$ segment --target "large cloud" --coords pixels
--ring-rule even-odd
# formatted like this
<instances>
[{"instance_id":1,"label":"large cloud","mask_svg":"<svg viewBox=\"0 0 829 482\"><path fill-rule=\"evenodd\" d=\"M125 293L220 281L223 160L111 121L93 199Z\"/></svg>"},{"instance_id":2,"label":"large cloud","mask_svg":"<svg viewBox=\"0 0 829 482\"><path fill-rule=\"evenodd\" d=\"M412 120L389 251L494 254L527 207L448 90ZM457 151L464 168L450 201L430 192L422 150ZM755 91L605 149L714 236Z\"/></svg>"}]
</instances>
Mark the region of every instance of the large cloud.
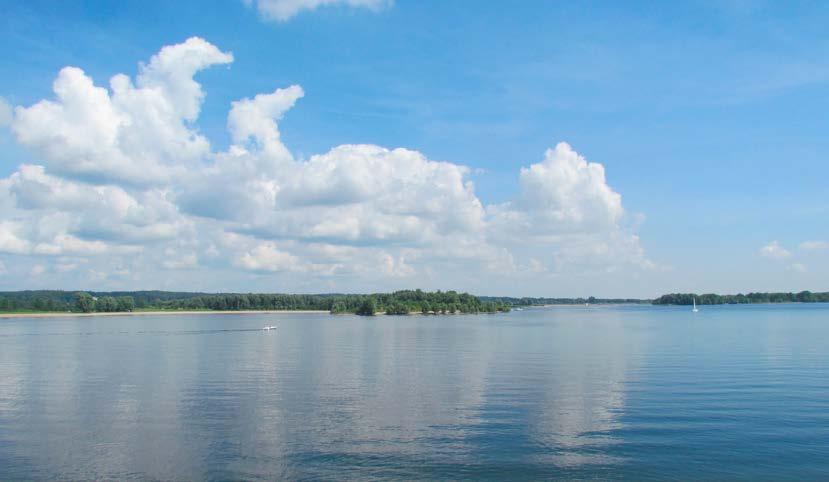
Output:
<instances>
[{"instance_id":1,"label":"large cloud","mask_svg":"<svg viewBox=\"0 0 829 482\"><path fill-rule=\"evenodd\" d=\"M390 243L416 244L458 233L469 233L481 228L483 210L469 182L464 179L468 169L453 164L430 161L419 153L403 149L390 150L373 145L345 145L284 169L279 177L273 179L273 205L268 216L254 220L248 224L249 229L282 237L355 244Z\"/></svg>"},{"instance_id":2,"label":"large cloud","mask_svg":"<svg viewBox=\"0 0 829 482\"><path fill-rule=\"evenodd\" d=\"M106 181L133 184L156 184L169 182L174 175L195 164L209 152L209 142L188 123L196 119L204 94L192 77L198 71L212 65L231 62L233 58L202 39L194 37L181 44L165 47L142 68L135 85L126 75L115 75L110 82L111 91L97 85L78 67L64 67L53 84L56 100L43 100L30 107L17 107L11 127L19 143L32 149L50 170L63 175L95 182Z\"/></svg>"},{"instance_id":3,"label":"large cloud","mask_svg":"<svg viewBox=\"0 0 829 482\"><path fill-rule=\"evenodd\" d=\"M296 15L303 10L313 10L319 7L324 6L342 5L352 7L360 7L372 9L378 9L386 5L391 3L391 0L243 0L245 4L250 6L255 5L258 10L263 17L268 20L285 21Z\"/></svg>"},{"instance_id":4,"label":"large cloud","mask_svg":"<svg viewBox=\"0 0 829 482\"><path fill-rule=\"evenodd\" d=\"M228 151L219 155L194 183L182 187L180 201L185 210L193 214L236 223L236 229L266 237L297 239L350 244L419 244L458 233L478 232L482 227L483 209L467 177L469 169L451 163L430 161L420 153L404 149L391 150L374 145L343 145L304 161L295 161L281 142L276 122L303 94L301 87L294 86L233 103L228 122L234 143Z\"/></svg>"},{"instance_id":5,"label":"large cloud","mask_svg":"<svg viewBox=\"0 0 829 482\"><path fill-rule=\"evenodd\" d=\"M520 171L520 193L516 200L488 207L489 234L492 242L513 247L522 246L522 249L513 249L533 271L558 271L569 265L578 270L605 270L627 265L649 268L653 265L646 259L638 237L623 226L624 212L620 195L607 184L604 168L601 164L589 162L568 144L562 142L546 152L542 161Z\"/></svg>"},{"instance_id":6,"label":"large cloud","mask_svg":"<svg viewBox=\"0 0 829 482\"><path fill-rule=\"evenodd\" d=\"M589 162L571 148L567 143L561 142L554 148L547 151L542 162L521 169L520 178L521 193L517 200L489 208L493 223L500 228L499 232L513 233L522 236L553 236L567 234L602 232L616 229L624 213L620 195L611 189L606 182L604 168L601 164Z\"/></svg>"},{"instance_id":7,"label":"large cloud","mask_svg":"<svg viewBox=\"0 0 829 482\"><path fill-rule=\"evenodd\" d=\"M28 216L51 216L54 223L59 220L67 231L97 240L138 243L174 237L188 221L178 215L177 207L167 199L164 190L155 189L140 191L132 195L122 188L114 185L90 185L48 175L42 166L23 165L6 180L5 187L16 200L16 207L30 212Z\"/></svg>"},{"instance_id":8,"label":"large cloud","mask_svg":"<svg viewBox=\"0 0 829 482\"><path fill-rule=\"evenodd\" d=\"M542 161L519 171L520 190L512 201L486 207L478 198L467 166L432 160L415 150L367 145L341 145L307 159L295 159L281 139L278 123L305 93L297 85L233 102L226 120L232 143L224 152L215 152L195 125L205 93L192 76L207 66L232 62L233 56L196 37L181 44L166 47L140 67L134 81L122 73L111 78L110 89L99 87L79 68L62 68L54 84L56 98L16 109L9 122L18 141L38 155L39 165L23 165L0 183L0 248L7 270L28 274L36 263L67 284L88 278L111 287L157 286L230 290L246 288L244 272L258 280L284 280L293 289L351 291L416 285L477 290L487 289L486 279L541 279L568 272L606 272L622 267L640 269L651 266L622 208L621 196L607 184L603 165L585 159L564 142L547 151Z\"/></svg>"}]
</instances>

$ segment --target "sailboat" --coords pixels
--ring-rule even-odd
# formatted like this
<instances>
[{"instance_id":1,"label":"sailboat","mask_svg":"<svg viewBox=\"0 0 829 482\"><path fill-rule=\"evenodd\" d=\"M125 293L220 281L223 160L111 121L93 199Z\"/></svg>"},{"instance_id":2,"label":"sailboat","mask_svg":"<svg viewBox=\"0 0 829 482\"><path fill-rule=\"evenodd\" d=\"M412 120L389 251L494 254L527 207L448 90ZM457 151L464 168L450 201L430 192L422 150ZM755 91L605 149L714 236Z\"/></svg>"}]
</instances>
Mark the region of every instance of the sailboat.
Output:
<instances>
[{"instance_id":1,"label":"sailboat","mask_svg":"<svg viewBox=\"0 0 829 482\"><path fill-rule=\"evenodd\" d=\"M693 298L693 307L692 312L697 312L699 311L697 307L696 308L695 298Z\"/></svg>"}]
</instances>

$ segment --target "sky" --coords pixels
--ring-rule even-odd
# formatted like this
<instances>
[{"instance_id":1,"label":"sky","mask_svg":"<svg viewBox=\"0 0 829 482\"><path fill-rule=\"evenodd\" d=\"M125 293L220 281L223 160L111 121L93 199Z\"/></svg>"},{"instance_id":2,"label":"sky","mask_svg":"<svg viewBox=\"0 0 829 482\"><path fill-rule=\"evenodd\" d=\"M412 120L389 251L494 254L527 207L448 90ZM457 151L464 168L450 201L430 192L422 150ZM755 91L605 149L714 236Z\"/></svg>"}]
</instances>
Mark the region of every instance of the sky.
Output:
<instances>
[{"instance_id":1,"label":"sky","mask_svg":"<svg viewBox=\"0 0 829 482\"><path fill-rule=\"evenodd\" d=\"M829 63L829 3L748 1L620 2L336 0L88 1L7 1L0 27L0 289L170 290L319 293L388 291L398 289L453 289L482 295L652 297L669 292L829 291L829 164Z\"/></svg>"}]
</instances>

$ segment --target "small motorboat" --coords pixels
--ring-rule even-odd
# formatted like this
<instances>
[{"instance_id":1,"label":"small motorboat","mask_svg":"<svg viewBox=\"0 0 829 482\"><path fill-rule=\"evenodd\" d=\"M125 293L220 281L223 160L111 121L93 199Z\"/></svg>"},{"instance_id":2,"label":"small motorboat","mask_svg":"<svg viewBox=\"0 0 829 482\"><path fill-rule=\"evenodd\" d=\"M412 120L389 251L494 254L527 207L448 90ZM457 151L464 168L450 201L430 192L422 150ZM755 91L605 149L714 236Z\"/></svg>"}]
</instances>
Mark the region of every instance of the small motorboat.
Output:
<instances>
[{"instance_id":1,"label":"small motorboat","mask_svg":"<svg viewBox=\"0 0 829 482\"><path fill-rule=\"evenodd\" d=\"M275 330L276 328L276 326L266 326L262 328L264 329L263 330L267 331L271 330Z\"/></svg>"}]
</instances>

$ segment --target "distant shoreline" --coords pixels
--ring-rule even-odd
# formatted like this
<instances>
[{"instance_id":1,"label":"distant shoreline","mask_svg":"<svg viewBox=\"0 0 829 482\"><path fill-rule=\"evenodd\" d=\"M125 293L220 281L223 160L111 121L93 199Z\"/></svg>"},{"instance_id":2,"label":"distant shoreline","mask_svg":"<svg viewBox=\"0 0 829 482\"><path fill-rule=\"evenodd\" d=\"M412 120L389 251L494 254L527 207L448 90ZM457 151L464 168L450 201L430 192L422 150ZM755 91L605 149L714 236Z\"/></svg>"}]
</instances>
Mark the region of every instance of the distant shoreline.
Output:
<instances>
[{"instance_id":1,"label":"distant shoreline","mask_svg":"<svg viewBox=\"0 0 829 482\"><path fill-rule=\"evenodd\" d=\"M95 312L87 313L65 312L16 313L0 313L0 319L15 318L40 318L63 317L88 317L111 316L140 316L163 315L189 315L210 314L221 315L244 314L294 314L305 313L328 314L330 311L322 310L157 310L153 311L113 312Z\"/></svg>"}]
</instances>

